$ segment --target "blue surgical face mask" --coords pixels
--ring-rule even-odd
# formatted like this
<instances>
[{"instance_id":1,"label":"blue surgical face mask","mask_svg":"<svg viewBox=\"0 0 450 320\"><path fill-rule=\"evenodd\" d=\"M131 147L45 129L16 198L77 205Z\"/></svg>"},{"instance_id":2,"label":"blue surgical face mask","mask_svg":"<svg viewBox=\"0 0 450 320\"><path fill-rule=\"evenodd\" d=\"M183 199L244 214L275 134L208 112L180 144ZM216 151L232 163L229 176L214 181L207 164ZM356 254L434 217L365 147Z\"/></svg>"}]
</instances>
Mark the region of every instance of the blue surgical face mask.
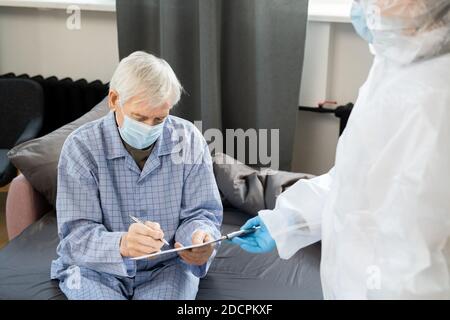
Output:
<instances>
[{"instance_id":1,"label":"blue surgical face mask","mask_svg":"<svg viewBox=\"0 0 450 320\"><path fill-rule=\"evenodd\" d=\"M124 117L123 120L122 127L119 127L119 132L123 140L128 144L133 147L137 149L144 149L148 147L154 143L160 136L163 130L164 125L164 121L157 125L151 126L138 121L131 118L126 115L121 111Z\"/></svg>"},{"instance_id":2,"label":"blue surgical face mask","mask_svg":"<svg viewBox=\"0 0 450 320\"><path fill-rule=\"evenodd\" d=\"M351 11L351 20L354 27L359 36L360 36L369 43L373 43L373 36L370 30L367 25L366 20L364 9L361 5L361 4L355 1L353 1L353 3Z\"/></svg>"}]
</instances>

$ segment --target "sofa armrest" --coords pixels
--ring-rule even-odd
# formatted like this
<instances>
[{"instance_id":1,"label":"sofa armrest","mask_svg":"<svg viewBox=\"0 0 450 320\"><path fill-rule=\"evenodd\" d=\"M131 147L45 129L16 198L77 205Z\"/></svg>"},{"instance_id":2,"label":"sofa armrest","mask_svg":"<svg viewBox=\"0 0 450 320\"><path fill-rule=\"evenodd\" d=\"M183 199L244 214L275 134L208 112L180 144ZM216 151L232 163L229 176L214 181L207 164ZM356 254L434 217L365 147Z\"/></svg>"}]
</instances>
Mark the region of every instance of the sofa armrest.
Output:
<instances>
[{"instance_id":1,"label":"sofa armrest","mask_svg":"<svg viewBox=\"0 0 450 320\"><path fill-rule=\"evenodd\" d=\"M21 233L26 228L31 224L43 216L51 207L42 195L37 192L23 175L21 174L13 179L9 188L6 203L6 223L9 241L11 240Z\"/></svg>"}]
</instances>

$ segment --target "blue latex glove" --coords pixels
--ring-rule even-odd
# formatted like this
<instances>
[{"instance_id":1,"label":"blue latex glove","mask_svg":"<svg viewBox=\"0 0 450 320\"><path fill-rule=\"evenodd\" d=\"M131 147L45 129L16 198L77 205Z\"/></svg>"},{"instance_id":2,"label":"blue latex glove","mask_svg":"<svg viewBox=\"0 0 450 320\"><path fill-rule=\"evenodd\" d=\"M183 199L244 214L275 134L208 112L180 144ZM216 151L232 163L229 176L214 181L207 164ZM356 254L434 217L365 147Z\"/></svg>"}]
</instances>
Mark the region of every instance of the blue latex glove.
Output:
<instances>
[{"instance_id":1,"label":"blue latex glove","mask_svg":"<svg viewBox=\"0 0 450 320\"><path fill-rule=\"evenodd\" d=\"M272 251L276 245L267 228L262 221L259 216L257 216L247 221L241 228L241 230L245 229L249 229L255 226L261 226L261 228L255 232L241 237L236 237L230 240L231 242L240 246L244 250L251 253L264 253Z\"/></svg>"}]
</instances>

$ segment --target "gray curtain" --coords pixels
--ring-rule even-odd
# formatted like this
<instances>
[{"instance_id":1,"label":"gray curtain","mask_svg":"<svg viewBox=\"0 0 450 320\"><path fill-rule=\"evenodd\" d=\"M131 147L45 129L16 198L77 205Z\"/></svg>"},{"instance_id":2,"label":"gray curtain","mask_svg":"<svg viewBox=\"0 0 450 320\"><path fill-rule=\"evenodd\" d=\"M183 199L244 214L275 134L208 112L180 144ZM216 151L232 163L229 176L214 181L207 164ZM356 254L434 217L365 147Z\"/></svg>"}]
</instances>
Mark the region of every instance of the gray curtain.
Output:
<instances>
[{"instance_id":1,"label":"gray curtain","mask_svg":"<svg viewBox=\"0 0 450 320\"><path fill-rule=\"evenodd\" d=\"M209 128L230 129L280 129L280 169L289 170L291 162L305 40L308 0L117 0L117 19L120 59L137 50L143 50L161 57L168 61L178 76L187 93L173 110L173 114L192 121L202 120L204 130Z\"/></svg>"}]
</instances>

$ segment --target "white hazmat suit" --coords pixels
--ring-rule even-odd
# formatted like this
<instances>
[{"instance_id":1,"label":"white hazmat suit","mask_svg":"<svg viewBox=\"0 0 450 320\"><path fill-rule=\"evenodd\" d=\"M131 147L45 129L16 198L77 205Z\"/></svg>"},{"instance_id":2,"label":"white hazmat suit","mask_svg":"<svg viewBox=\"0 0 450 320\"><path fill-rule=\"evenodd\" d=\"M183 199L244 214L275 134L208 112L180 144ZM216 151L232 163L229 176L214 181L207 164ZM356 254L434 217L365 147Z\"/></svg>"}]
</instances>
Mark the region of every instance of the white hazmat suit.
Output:
<instances>
[{"instance_id":1,"label":"white hazmat suit","mask_svg":"<svg viewBox=\"0 0 450 320\"><path fill-rule=\"evenodd\" d=\"M321 277L324 297L330 299L450 299L450 0L360 0L358 4L363 7L368 27L373 37L371 48L375 56L368 79L362 87L345 131L339 140L334 168L327 174L310 180L301 180L278 197L275 210L263 210L259 214L275 242L280 256L286 260L303 247L322 239Z\"/></svg>"}]
</instances>

